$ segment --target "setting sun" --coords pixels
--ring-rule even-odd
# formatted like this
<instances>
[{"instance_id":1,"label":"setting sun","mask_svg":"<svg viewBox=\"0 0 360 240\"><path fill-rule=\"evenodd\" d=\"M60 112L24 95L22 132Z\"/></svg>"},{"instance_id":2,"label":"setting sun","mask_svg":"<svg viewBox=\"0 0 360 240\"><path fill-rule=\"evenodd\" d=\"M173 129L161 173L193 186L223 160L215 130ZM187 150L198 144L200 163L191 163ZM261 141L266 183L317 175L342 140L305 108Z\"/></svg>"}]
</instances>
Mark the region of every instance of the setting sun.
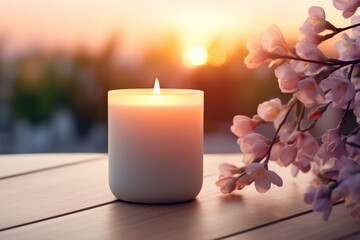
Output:
<instances>
[{"instance_id":1,"label":"setting sun","mask_svg":"<svg viewBox=\"0 0 360 240\"><path fill-rule=\"evenodd\" d=\"M199 66L203 65L207 62L208 56L207 52L205 48L201 46L196 46L189 49L184 53L183 57L183 61L185 65L189 67L194 66Z\"/></svg>"}]
</instances>

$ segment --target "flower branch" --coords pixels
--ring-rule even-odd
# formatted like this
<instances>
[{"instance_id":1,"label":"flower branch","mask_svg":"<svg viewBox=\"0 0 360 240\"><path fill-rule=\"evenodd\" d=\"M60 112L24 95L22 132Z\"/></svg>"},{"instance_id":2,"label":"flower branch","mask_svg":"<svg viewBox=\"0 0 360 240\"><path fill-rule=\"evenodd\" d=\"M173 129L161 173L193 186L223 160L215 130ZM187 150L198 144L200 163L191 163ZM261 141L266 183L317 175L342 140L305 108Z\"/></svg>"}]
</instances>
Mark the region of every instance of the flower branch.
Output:
<instances>
[{"instance_id":1,"label":"flower branch","mask_svg":"<svg viewBox=\"0 0 360 240\"><path fill-rule=\"evenodd\" d=\"M333 29L333 33L330 33L323 36L323 41L327 40L333 37L339 33L340 33L347 30L358 27L360 26L360 23L356 24L355 24L342 28L337 28Z\"/></svg>"},{"instance_id":2,"label":"flower branch","mask_svg":"<svg viewBox=\"0 0 360 240\"><path fill-rule=\"evenodd\" d=\"M320 7L310 7L309 16L300 28L300 32L305 36L294 47L286 42L280 30L276 25L272 25L256 39L249 39L246 44L250 54L243 60L248 68L253 69L265 63L269 63L269 68L274 70L281 92L293 95L288 103L283 105L278 97L259 104L256 115L251 118L246 116L240 115L234 117L231 130L238 138L238 143L243 154L244 166L240 168L229 164L220 165L221 174L216 184L222 192L228 194L235 190L239 190L253 183L257 191L263 193L270 189L271 184L282 186L282 179L273 171L269 170L270 160L284 167L292 166L292 173L294 178L299 171L306 173L313 169L320 178L327 181L305 194L304 201L313 206L314 211L322 212L324 221L328 219L333 205L338 200L343 199L351 209L353 216L360 218L360 173L360 135L360 78L354 72L359 73L360 53L360 16L354 16L350 26L342 28L337 28L326 20L325 11ZM324 130L320 143L309 131L317 126L318 121L328 109L330 105L336 109L345 109L344 113L338 123L338 127ZM335 47L339 53L340 58L327 58L318 47L320 43L333 37L337 34L352 29L352 36L344 33L341 40L336 43ZM344 1L334 0L336 8L343 11L343 16L347 18L351 17L360 5L360 1ZM263 123L272 123L276 130L273 138L269 140L259 133L255 132L256 128ZM350 133L346 135L342 132L351 111L355 117L358 126ZM311 110L306 114L311 123L302 130L301 126L304 119L306 109ZM296 115L295 121L288 117L296 104L299 111L294 111ZM333 32L322 36L319 34L328 29Z\"/></svg>"},{"instance_id":3,"label":"flower branch","mask_svg":"<svg viewBox=\"0 0 360 240\"><path fill-rule=\"evenodd\" d=\"M269 147L264 164L267 169L268 162L270 158L271 154L271 151L277 139L279 133L281 129L284 125L285 124L290 113L293 108L298 102L298 100L295 100L294 102L293 100L289 107L283 119L276 130L276 131L272 140L269 146ZM292 100L288 101L291 102L291 101Z\"/></svg>"}]
</instances>

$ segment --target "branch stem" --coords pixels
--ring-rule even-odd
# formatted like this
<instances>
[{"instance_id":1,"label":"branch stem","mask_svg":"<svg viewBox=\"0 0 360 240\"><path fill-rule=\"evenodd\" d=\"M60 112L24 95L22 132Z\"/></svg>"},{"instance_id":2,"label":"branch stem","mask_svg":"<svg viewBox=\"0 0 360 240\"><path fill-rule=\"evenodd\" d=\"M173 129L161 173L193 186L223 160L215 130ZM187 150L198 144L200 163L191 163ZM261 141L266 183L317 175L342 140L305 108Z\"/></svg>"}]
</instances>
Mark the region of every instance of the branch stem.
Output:
<instances>
[{"instance_id":1,"label":"branch stem","mask_svg":"<svg viewBox=\"0 0 360 240\"><path fill-rule=\"evenodd\" d=\"M265 169L267 169L267 167L270 157L272 148L275 143L280 130L284 124L285 124L287 119L290 114L290 113L293 108L299 101L300 100L295 100L290 106L284 117L284 118L279 125L273 138L271 143L270 144L267 154L267 156L264 162Z\"/></svg>"}]
</instances>

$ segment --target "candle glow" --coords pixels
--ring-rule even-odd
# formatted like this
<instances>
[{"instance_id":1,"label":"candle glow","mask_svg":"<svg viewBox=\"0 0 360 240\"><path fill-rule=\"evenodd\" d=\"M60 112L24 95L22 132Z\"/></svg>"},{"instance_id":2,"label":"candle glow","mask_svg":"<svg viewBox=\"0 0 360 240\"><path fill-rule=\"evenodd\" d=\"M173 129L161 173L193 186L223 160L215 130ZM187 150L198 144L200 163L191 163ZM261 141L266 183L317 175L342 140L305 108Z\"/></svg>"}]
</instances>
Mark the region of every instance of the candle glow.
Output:
<instances>
[{"instance_id":1,"label":"candle glow","mask_svg":"<svg viewBox=\"0 0 360 240\"><path fill-rule=\"evenodd\" d=\"M160 87L159 83L158 78L156 78L154 86L154 94L160 94Z\"/></svg>"}]
</instances>

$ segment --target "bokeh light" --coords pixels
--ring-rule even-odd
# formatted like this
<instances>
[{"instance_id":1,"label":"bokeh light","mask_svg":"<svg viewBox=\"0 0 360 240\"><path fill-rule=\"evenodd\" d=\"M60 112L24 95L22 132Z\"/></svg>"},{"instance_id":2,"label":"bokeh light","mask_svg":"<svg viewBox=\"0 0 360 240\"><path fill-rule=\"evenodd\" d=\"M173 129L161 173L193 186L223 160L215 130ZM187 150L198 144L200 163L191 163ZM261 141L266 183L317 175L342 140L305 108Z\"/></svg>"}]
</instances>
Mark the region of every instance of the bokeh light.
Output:
<instances>
[{"instance_id":1,"label":"bokeh light","mask_svg":"<svg viewBox=\"0 0 360 240\"><path fill-rule=\"evenodd\" d=\"M205 48L201 46L195 46L185 51L185 52L183 56L183 61L186 66L199 66L203 65L207 62L208 56L207 52Z\"/></svg>"}]
</instances>

